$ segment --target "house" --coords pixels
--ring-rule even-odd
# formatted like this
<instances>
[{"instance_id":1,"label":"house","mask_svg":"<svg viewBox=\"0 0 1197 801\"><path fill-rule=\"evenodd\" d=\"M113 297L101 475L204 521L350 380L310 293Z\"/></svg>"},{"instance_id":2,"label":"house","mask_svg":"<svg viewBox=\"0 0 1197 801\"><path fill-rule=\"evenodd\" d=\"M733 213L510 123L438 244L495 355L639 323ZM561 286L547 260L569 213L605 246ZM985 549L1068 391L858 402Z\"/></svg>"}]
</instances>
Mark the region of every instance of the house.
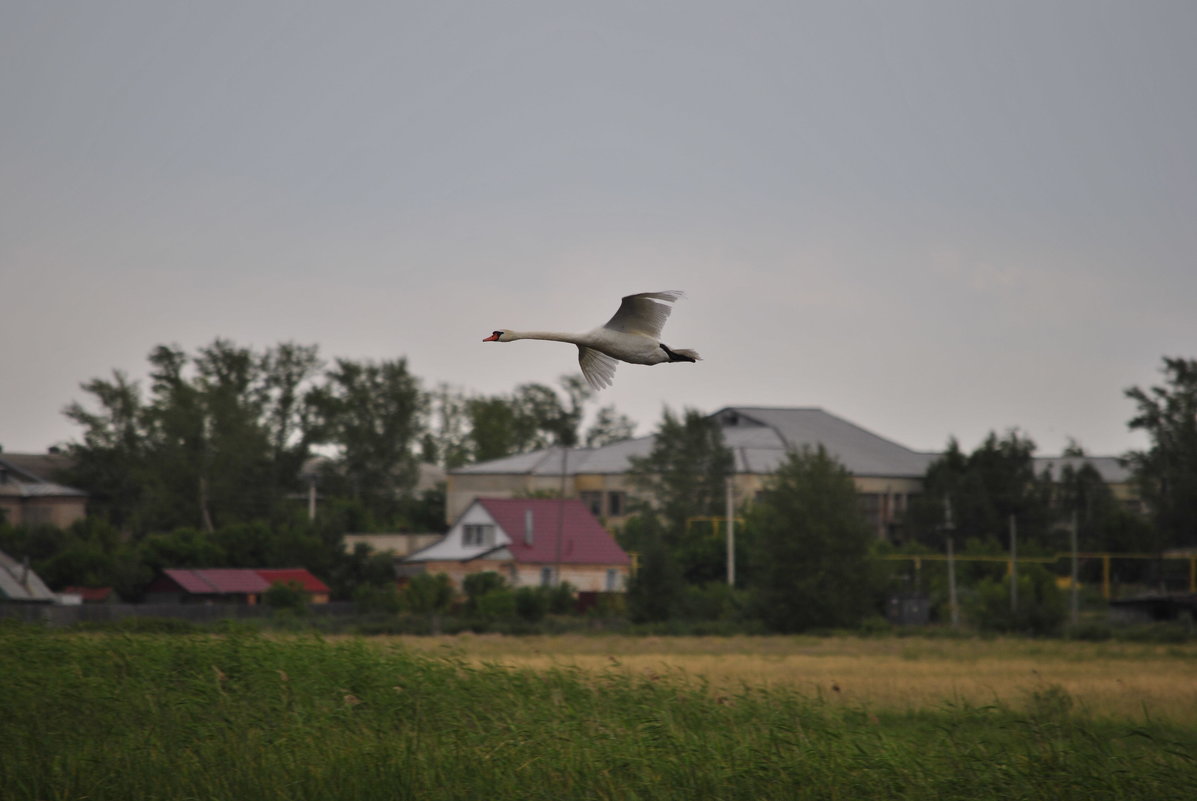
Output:
<instances>
[{"instance_id":1,"label":"house","mask_svg":"<svg viewBox=\"0 0 1197 801\"><path fill-rule=\"evenodd\" d=\"M926 468L939 454L915 451L818 408L724 407L711 415L721 428L725 444L733 451L735 497L740 501L755 498L791 449L822 446L853 475L864 511L878 536L886 537L904 513L910 497L920 492ZM594 515L617 527L629 516L629 500L641 492L629 475L634 457L644 457L652 450L654 437L648 435L597 448L549 449L457 468L447 474L447 516L458 516L477 497L507 497L559 490L563 470L566 477L566 496L579 498Z\"/></svg>"},{"instance_id":2,"label":"house","mask_svg":"<svg viewBox=\"0 0 1197 801\"><path fill-rule=\"evenodd\" d=\"M734 456L733 488L737 504L755 499L791 450L821 446L852 475L862 511L878 538L891 539L903 519L911 499L921 493L926 469L941 454L913 450L819 408L728 406L710 415L720 426L725 443ZM614 528L623 524L630 511L629 501L644 492L631 478L632 458L649 455L655 438L648 435L597 448L551 448L457 468L447 474L446 511L448 520L457 517L477 498L506 498L560 491L564 472L565 496L579 498L595 516ZM1034 459L1036 474L1051 468L1057 477L1066 465L1093 464L1115 495L1130 508L1138 508L1137 497L1129 471L1116 457L1055 457Z\"/></svg>"},{"instance_id":3,"label":"house","mask_svg":"<svg viewBox=\"0 0 1197 801\"><path fill-rule=\"evenodd\" d=\"M252 605L260 603L264 594L276 582L298 582L314 603L325 603L328 599L329 588L305 569L213 568L209 569L166 569L147 587L147 600L151 602L204 603L222 603Z\"/></svg>"},{"instance_id":4,"label":"house","mask_svg":"<svg viewBox=\"0 0 1197 801\"><path fill-rule=\"evenodd\" d=\"M39 603L54 603L58 598L29 566L27 561L19 562L0 550L0 602Z\"/></svg>"},{"instance_id":5,"label":"house","mask_svg":"<svg viewBox=\"0 0 1197 801\"><path fill-rule=\"evenodd\" d=\"M584 503L579 499L477 498L468 506L438 542L404 558L396 567L402 578L423 573L446 573L459 589L468 574L492 571L499 573L513 586L550 586L566 581L581 592L616 592L625 590L631 560L608 531L601 526Z\"/></svg>"},{"instance_id":6,"label":"house","mask_svg":"<svg viewBox=\"0 0 1197 801\"><path fill-rule=\"evenodd\" d=\"M86 516L87 493L53 481L53 476L69 465L69 458L58 453L36 454L0 453L0 518L14 526L49 525L65 528Z\"/></svg>"}]
</instances>

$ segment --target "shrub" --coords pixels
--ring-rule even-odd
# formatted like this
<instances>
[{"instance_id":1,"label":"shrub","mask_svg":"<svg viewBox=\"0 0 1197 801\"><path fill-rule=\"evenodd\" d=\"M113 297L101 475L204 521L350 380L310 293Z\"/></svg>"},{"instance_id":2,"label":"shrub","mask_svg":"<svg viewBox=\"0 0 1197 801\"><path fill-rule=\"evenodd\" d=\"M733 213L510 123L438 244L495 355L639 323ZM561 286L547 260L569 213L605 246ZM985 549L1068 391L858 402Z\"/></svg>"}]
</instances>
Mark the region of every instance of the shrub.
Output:
<instances>
[{"instance_id":1,"label":"shrub","mask_svg":"<svg viewBox=\"0 0 1197 801\"><path fill-rule=\"evenodd\" d=\"M262 601L266 606L279 610L289 610L301 614L308 612L307 596L299 582L292 581L290 582L275 582L263 595Z\"/></svg>"},{"instance_id":2,"label":"shrub","mask_svg":"<svg viewBox=\"0 0 1197 801\"><path fill-rule=\"evenodd\" d=\"M966 610L971 620L982 630L1006 632L1022 632L1040 635L1058 632L1066 614L1065 600L1055 582L1054 576L1039 564L1019 565L1018 582L1018 608L1012 610L1010 600L1010 578L1006 577L1000 581L988 579L981 582Z\"/></svg>"}]
</instances>

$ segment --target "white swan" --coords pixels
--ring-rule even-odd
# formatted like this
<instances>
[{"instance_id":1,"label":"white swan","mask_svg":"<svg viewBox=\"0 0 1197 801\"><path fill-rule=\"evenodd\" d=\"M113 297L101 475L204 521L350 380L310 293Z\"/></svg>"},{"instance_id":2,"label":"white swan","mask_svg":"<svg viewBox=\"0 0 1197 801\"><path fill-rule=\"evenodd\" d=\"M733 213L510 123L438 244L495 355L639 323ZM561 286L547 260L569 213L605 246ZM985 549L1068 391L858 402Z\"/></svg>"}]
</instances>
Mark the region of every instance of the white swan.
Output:
<instances>
[{"instance_id":1,"label":"white swan","mask_svg":"<svg viewBox=\"0 0 1197 801\"><path fill-rule=\"evenodd\" d=\"M596 391L612 384L617 361L648 365L666 362L696 362L701 358L695 351L687 349L671 349L659 340L660 333L673 307L667 305L684 296L682 291L643 292L624 297L618 310L606 324L587 333L577 334L537 331L496 330L483 342L507 342L526 339L568 342L578 346L581 370L589 385Z\"/></svg>"}]
</instances>

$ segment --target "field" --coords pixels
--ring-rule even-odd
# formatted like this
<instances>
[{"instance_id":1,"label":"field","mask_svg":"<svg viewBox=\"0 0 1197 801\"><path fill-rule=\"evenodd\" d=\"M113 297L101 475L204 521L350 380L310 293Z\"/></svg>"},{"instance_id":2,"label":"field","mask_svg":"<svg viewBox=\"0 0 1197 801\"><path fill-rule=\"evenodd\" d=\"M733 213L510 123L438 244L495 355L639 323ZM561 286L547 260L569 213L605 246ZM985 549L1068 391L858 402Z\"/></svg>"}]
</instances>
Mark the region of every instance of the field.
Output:
<instances>
[{"instance_id":1,"label":"field","mask_svg":"<svg viewBox=\"0 0 1197 801\"><path fill-rule=\"evenodd\" d=\"M856 799L869 798L1188 799L1197 784L1194 647L1021 641L774 638L332 638L298 635L61 633L20 626L0 626L0 797L7 799L536 799Z\"/></svg>"},{"instance_id":2,"label":"field","mask_svg":"<svg viewBox=\"0 0 1197 801\"><path fill-rule=\"evenodd\" d=\"M400 639L406 648L434 655L447 654L478 664L494 664L531 669L576 668L599 674L615 670L642 677L664 676L726 696L748 686L794 690L805 696L836 705L899 712L933 709L948 704L978 707L994 703L1014 709L1034 704L1046 694L1067 699L1074 713L1090 717L1113 717L1128 720L1165 720L1197 729L1197 644L1175 645L1020 639L964 639L821 637L512 637L463 635L454 637Z\"/></svg>"}]
</instances>

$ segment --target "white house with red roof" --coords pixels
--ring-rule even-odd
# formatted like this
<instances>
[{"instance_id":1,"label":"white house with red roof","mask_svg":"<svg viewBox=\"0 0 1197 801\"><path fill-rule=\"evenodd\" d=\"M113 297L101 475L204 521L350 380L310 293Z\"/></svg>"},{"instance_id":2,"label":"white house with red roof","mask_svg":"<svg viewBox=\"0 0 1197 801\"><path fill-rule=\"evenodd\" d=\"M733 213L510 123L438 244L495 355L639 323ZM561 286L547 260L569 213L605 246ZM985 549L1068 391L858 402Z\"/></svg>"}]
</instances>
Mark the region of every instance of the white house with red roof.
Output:
<instances>
[{"instance_id":1,"label":"white house with red roof","mask_svg":"<svg viewBox=\"0 0 1197 801\"><path fill-rule=\"evenodd\" d=\"M459 589L466 575L489 571L498 572L513 586L551 586L565 581L581 592L620 592L625 589L631 563L628 555L581 501L576 499L478 498L471 503L439 541L406 557L399 565L401 574L409 576L422 572L447 574Z\"/></svg>"}]
</instances>

